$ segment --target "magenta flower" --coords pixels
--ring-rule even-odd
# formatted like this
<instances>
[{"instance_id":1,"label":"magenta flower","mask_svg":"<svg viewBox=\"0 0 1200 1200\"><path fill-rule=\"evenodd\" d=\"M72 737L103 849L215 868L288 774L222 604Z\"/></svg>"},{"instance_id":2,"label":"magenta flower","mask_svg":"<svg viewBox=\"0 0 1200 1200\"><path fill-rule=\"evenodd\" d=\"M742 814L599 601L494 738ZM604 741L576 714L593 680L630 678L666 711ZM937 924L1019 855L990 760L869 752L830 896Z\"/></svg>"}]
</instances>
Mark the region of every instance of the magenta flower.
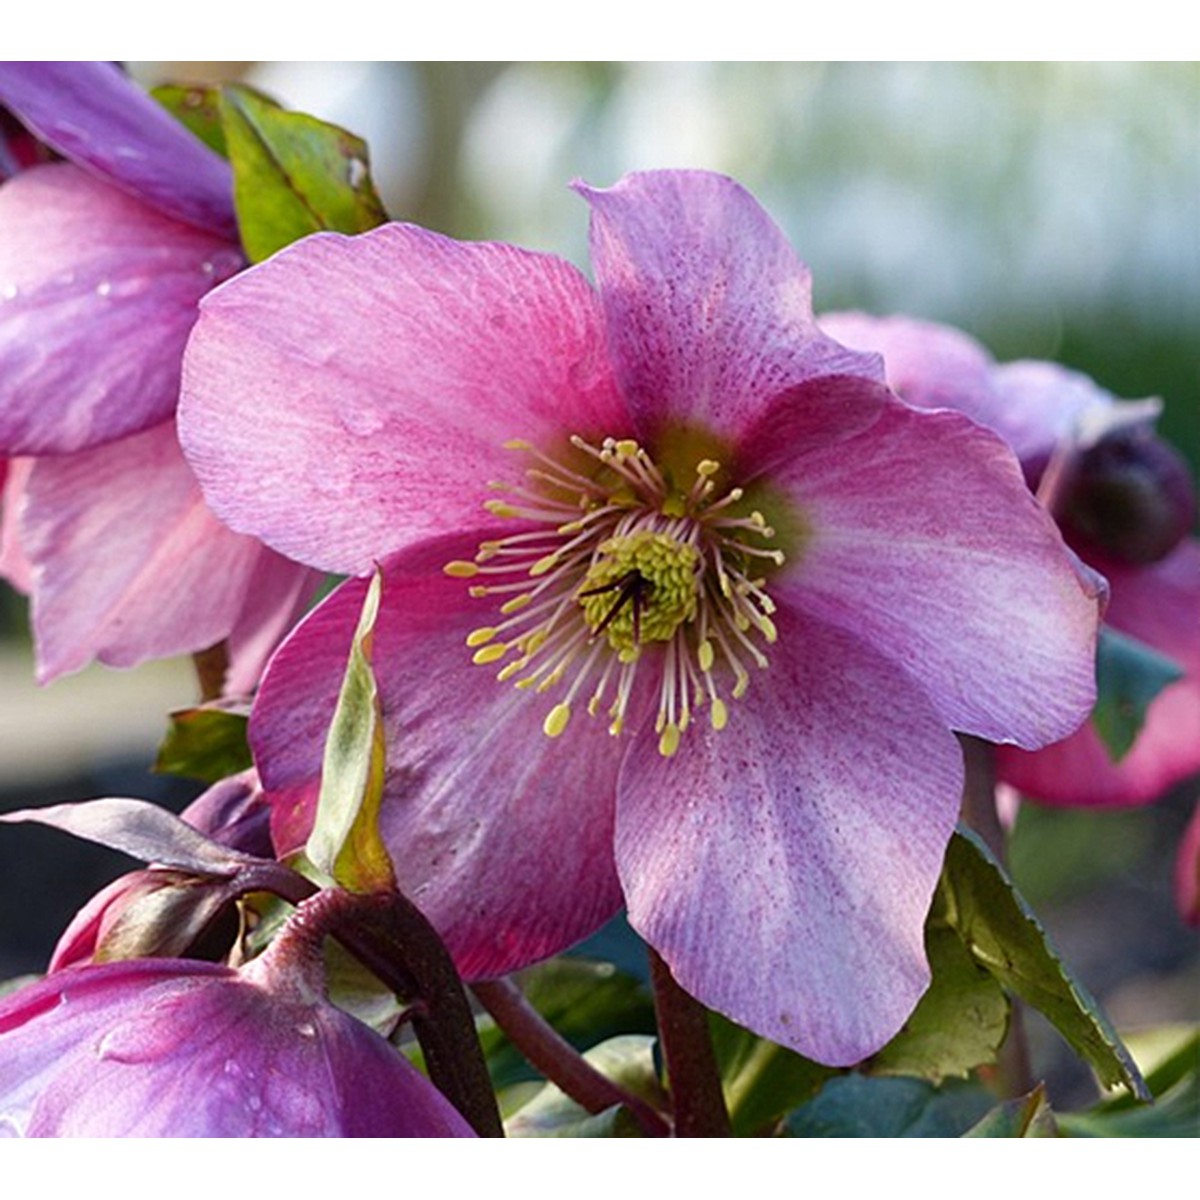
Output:
<instances>
[{"instance_id":1,"label":"magenta flower","mask_svg":"<svg viewBox=\"0 0 1200 1200\"><path fill-rule=\"evenodd\" d=\"M1155 697L1132 749L1115 763L1090 722L1064 741L1033 753L1003 746L997 756L1000 778L1041 803L1106 807L1146 803L1200 770L1200 543L1188 535L1195 514L1187 468L1173 451L1150 432L1158 402L1120 402L1082 375L1050 363L1025 362L997 365L981 345L957 330L903 317L877 318L847 312L823 317L821 327L850 345L883 352L891 385L909 402L923 407L959 409L1006 438L1020 457L1031 486L1045 492L1048 484L1058 483L1049 501L1072 547L1107 578L1112 592L1104 620L1111 628L1147 644L1178 663L1186 674ZM1052 463L1055 480L1043 479Z\"/></svg>"},{"instance_id":2,"label":"magenta flower","mask_svg":"<svg viewBox=\"0 0 1200 1200\"><path fill-rule=\"evenodd\" d=\"M829 1063L853 1063L888 1040L929 982L921 930L959 803L963 764L951 728L1036 747L1067 733L1089 709L1097 604L1001 442L954 414L916 414L882 386L880 363L821 336L811 317L809 274L764 211L730 179L698 172L633 174L608 191L577 187L591 206L595 290L568 262L502 244L462 244L412 226L390 225L356 238L316 236L237 278L206 300L185 363L180 435L212 505L226 520L305 562L357 574L382 561L385 588L373 646L390 746L383 828L402 885L439 929L467 978L501 975L582 939L621 907L691 993L756 1030ZM274 658L252 716L252 738L283 851L301 844L310 823L323 740L366 583L353 578L312 614Z\"/></svg>"},{"instance_id":3,"label":"magenta flower","mask_svg":"<svg viewBox=\"0 0 1200 1200\"><path fill-rule=\"evenodd\" d=\"M66 969L0 1000L0 1135L39 1137L471 1137L472 1130L433 1085L380 1036L325 1000L316 970L273 950L240 970L187 960L147 959Z\"/></svg>"},{"instance_id":4,"label":"magenta flower","mask_svg":"<svg viewBox=\"0 0 1200 1200\"><path fill-rule=\"evenodd\" d=\"M183 349L204 293L245 265L236 237L229 167L108 63L10 63L0 65L0 102L70 162L34 166L0 186L0 456L21 455L4 491L5 527L0 573L31 596L39 678L45 682L97 659L122 667L230 640L234 666L226 685L232 691L249 691L275 644L302 609L316 582L312 574L221 525L208 510L178 447L174 424Z\"/></svg>"}]
</instances>

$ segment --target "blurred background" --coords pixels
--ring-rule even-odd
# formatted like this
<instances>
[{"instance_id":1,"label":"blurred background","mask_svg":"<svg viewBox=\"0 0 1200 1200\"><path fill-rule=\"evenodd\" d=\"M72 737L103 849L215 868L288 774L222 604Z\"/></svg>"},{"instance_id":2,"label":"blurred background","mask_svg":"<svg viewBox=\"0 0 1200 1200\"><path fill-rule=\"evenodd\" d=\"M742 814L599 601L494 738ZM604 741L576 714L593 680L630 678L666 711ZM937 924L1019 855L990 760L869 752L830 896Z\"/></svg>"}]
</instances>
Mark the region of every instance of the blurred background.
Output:
<instances>
[{"instance_id":1,"label":"blurred background","mask_svg":"<svg viewBox=\"0 0 1200 1200\"><path fill-rule=\"evenodd\" d=\"M706 167L733 174L759 197L812 268L817 311L854 307L882 314L899 311L956 325L981 338L999 358L1048 357L1082 370L1120 397L1163 397L1162 431L1200 469L1200 70L1196 64L984 64L452 63L133 63L130 69L143 84L239 79L367 138L377 185L391 213L457 237L507 240L568 256L586 269L586 213L565 185L576 176L602 186L639 167ZM1200 1018L1200 955L1171 904L1170 878L1175 845L1198 794L1195 782L1151 807L1125 812L1023 810L1013 848L1013 869L1065 955L1123 1030ZM22 600L0 593L0 809L103 794L143 795L179 806L195 789L146 774L168 710L196 700L189 663L157 663L128 674L97 668L43 690L34 687ZM91 852L47 831L5 828L0 829L0 976L41 969L56 933L83 899L124 866L118 856ZM1035 1029L1035 1052L1067 1102L1087 1088L1048 1032Z\"/></svg>"}]
</instances>

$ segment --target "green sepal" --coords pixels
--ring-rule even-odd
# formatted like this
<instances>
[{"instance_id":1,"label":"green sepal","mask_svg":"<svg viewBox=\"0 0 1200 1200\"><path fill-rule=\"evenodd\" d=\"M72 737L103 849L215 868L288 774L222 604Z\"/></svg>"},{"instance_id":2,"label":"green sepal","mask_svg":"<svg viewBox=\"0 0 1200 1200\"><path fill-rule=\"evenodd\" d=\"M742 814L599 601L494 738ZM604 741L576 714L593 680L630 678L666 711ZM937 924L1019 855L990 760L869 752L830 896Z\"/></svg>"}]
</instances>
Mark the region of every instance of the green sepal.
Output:
<instances>
[{"instance_id":1,"label":"green sepal","mask_svg":"<svg viewBox=\"0 0 1200 1200\"><path fill-rule=\"evenodd\" d=\"M349 891L361 892L395 890L395 880L391 859L379 833L378 821L384 786L386 748L379 697L371 662L374 626L378 615L383 576L377 570L368 588L352 643L342 686L325 745L319 796L314 826L304 850L313 865Z\"/></svg>"},{"instance_id":2,"label":"green sepal","mask_svg":"<svg viewBox=\"0 0 1200 1200\"><path fill-rule=\"evenodd\" d=\"M1097 702L1091 717L1092 724L1114 762L1120 761L1131 749L1144 723L1149 706L1163 689L1183 676L1184 672L1178 663L1144 643L1105 626L1101 629L1097 647Z\"/></svg>"},{"instance_id":3,"label":"green sepal","mask_svg":"<svg viewBox=\"0 0 1200 1200\"><path fill-rule=\"evenodd\" d=\"M1093 998L1064 965L1047 934L994 857L974 833L962 826L950 841L936 901L978 965L990 973L1001 985L1041 1012L1096 1073L1105 1087L1124 1086L1137 1098L1150 1099L1146 1085L1132 1057Z\"/></svg>"},{"instance_id":4,"label":"green sepal","mask_svg":"<svg viewBox=\"0 0 1200 1200\"><path fill-rule=\"evenodd\" d=\"M243 247L252 262L261 261L285 246L311 233L328 230L351 234L364 232L388 220L369 174L369 153L364 141L344 130L303 113L289 112L257 92L241 85L228 85L221 90L220 103L223 130L234 175L234 199Z\"/></svg>"},{"instance_id":5,"label":"green sepal","mask_svg":"<svg viewBox=\"0 0 1200 1200\"><path fill-rule=\"evenodd\" d=\"M152 97L169 112L195 136L223 158L228 156L220 108L220 93L219 88L201 85L185 85L165 84L151 90Z\"/></svg>"},{"instance_id":6,"label":"green sepal","mask_svg":"<svg viewBox=\"0 0 1200 1200\"><path fill-rule=\"evenodd\" d=\"M215 706L200 706L176 711L170 714L168 730L159 748L153 770L159 773L178 775L214 783L247 769L254 764L247 739L248 719L246 714Z\"/></svg>"}]
</instances>

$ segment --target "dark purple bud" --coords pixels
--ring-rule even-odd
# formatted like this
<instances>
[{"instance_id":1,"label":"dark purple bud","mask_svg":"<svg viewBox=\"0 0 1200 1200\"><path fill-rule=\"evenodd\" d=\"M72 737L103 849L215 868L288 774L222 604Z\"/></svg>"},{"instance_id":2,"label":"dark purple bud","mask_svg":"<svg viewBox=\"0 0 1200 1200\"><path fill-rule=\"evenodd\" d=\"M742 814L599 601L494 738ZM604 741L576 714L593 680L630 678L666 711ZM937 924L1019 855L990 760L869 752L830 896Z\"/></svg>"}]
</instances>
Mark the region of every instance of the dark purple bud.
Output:
<instances>
[{"instance_id":1,"label":"dark purple bud","mask_svg":"<svg viewBox=\"0 0 1200 1200\"><path fill-rule=\"evenodd\" d=\"M1146 564L1162 560L1189 534L1196 515L1195 496L1188 465L1179 453L1143 425L1113 430L1080 454L1069 468L1055 506L1055 515L1070 541L1087 557L1096 556L1124 563Z\"/></svg>"}]
</instances>

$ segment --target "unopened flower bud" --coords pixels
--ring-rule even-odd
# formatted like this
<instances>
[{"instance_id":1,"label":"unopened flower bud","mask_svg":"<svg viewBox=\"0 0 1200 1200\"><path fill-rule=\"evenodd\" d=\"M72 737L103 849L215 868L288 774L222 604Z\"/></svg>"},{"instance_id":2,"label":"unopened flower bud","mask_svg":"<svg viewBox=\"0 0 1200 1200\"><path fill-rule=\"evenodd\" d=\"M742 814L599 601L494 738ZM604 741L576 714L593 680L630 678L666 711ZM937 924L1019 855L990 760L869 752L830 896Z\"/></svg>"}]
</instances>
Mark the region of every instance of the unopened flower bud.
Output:
<instances>
[{"instance_id":1,"label":"unopened flower bud","mask_svg":"<svg viewBox=\"0 0 1200 1200\"><path fill-rule=\"evenodd\" d=\"M1086 554L1090 550L1119 562L1144 564L1162 560L1188 534L1195 517L1195 497L1188 466L1180 454L1146 427L1126 427L1109 433L1079 455L1070 468L1055 508L1057 518L1070 539Z\"/></svg>"}]
</instances>

